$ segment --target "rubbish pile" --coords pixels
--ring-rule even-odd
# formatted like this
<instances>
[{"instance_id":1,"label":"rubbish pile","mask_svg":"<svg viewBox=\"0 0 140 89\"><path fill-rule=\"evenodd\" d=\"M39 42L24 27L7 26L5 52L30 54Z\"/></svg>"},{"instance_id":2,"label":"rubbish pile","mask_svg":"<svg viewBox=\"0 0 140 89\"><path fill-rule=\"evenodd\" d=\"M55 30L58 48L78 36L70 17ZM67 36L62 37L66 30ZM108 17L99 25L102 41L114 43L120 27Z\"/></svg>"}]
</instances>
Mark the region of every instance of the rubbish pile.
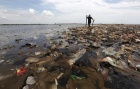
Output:
<instances>
[{"instance_id":1,"label":"rubbish pile","mask_svg":"<svg viewBox=\"0 0 140 89\"><path fill-rule=\"evenodd\" d=\"M32 54L26 58L24 64L20 67L16 69L16 74L4 81L13 80L8 82L10 89L15 89L15 87L21 89L139 89L140 85L139 86L140 80L140 25L125 25L121 24L119 25L98 25L90 28L86 27L69 28L69 31L64 31L57 39L49 41L49 45L47 44L44 46L49 48L47 51L37 51ZM28 43L24 45L23 44L22 48L27 47L37 47L37 44L30 44ZM6 84L3 82L0 88L1 89L7 88ZM18 39L15 41L20 42ZM21 81L23 83L17 83Z\"/></svg>"}]
</instances>

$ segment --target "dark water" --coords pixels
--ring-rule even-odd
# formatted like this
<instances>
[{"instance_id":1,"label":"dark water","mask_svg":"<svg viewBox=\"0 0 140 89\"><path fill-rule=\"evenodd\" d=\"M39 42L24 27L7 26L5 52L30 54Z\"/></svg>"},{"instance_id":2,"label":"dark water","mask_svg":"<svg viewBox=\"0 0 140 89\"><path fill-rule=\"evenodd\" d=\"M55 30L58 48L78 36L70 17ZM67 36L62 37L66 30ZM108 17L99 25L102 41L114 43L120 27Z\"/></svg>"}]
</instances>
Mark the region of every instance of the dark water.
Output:
<instances>
[{"instance_id":1,"label":"dark water","mask_svg":"<svg viewBox=\"0 0 140 89\"><path fill-rule=\"evenodd\" d=\"M65 24L61 25L0 25L0 75L7 74L11 73L11 69L23 64L25 59L30 55L35 53L34 52L42 51L47 49L46 44L47 46L50 41L49 39L53 39L58 38L61 33L61 32L66 31L69 29L67 28L76 27L80 27L85 25L79 24ZM33 45L37 45L38 47L31 48L27 47L21 47L28 43L32 43ZM20 41L15 41L18 40Z\"/></svg>"}]
</instances>

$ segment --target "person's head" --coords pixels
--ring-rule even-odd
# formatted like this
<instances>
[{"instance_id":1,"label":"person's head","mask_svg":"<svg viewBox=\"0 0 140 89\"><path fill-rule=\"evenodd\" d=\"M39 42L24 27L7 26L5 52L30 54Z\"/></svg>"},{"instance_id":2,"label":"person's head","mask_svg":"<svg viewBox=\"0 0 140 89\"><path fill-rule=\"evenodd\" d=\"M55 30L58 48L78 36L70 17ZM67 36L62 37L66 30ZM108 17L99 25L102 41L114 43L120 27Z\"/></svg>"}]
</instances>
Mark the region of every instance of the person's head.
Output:
<instances>
[{"instance_id":1,"label":"person's head","mask_svg":"<svg viewBox=\"0 0 140 89\"><path fill-rule=\"evenodd\" d=\"M90 13L89 16L90 17L91 17Z\"/></svg>"}]
</instances>

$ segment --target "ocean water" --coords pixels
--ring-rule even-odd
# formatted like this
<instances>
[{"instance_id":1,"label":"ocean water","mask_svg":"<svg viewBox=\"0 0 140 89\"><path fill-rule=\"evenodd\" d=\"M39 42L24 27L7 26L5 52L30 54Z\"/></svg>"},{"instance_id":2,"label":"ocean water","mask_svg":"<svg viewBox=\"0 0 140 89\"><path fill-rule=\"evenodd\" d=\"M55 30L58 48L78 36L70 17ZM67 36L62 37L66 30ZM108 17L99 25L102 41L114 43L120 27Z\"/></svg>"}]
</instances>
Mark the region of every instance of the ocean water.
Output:
<instances>
[{"instance_id":1,"label":"ocean water","mask_svg":"<svg viewBox=\"0 0 140 89\"><path fill-rule=\"evenodd\" d=\"M77 27L85 26L81 24L63 24L61 25L0 25L0 81L2 77L1 76L12 74L14 73L10 70L13 68L13 69L17 68L15 67L21 65L25 62L25 60L30 54L34 54L36 52L46 50L47 47L45 46L50 40L47 39L58 37L61 34L58 34L63 32L68 30L68 28ZM27 43L31 43L36 44L40 47L30 49L30 48L27 47L23 48L19 48L22 46L26 44ZM16 40L16 39L21 39L18 43ZM20 56L19 54L22 50L22 54Z\"/></svg>"},{"instance_id":2,"label":"ocean water","mask_svg":"<svg viewBox=\"0 0 140 89\"><path fill-rule=\"evenodd\" d=\"M46 36L46 37L50 36L54 36L57 31L61 31L59 32L66 30L68 29L66 28L76 27L85 26L81 24L64 24L66 25L62 24L64 25L0 25L0 47L1 47L6 44L10 43L10 42L15 40L16 39L26 39L33 38L37 38L42 35Z\"/></svg>"}]
</instances>

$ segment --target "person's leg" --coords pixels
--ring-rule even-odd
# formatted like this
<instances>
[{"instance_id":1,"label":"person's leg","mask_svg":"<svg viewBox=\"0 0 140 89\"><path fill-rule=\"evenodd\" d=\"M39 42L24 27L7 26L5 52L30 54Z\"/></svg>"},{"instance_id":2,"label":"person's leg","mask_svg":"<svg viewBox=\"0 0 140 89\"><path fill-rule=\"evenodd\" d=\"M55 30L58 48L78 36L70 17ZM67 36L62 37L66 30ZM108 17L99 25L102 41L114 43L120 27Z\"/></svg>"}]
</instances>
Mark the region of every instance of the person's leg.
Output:
<instances>
[{"instance_id":1,"label":"person's leg","mask_svg":"<svg viewBox=\"0 0 140 89\"><path fill-rule=\"evenodd\" d=\"M90 27L90 23L88 23L88 27Z\"/></svg>"}]
</instances>

